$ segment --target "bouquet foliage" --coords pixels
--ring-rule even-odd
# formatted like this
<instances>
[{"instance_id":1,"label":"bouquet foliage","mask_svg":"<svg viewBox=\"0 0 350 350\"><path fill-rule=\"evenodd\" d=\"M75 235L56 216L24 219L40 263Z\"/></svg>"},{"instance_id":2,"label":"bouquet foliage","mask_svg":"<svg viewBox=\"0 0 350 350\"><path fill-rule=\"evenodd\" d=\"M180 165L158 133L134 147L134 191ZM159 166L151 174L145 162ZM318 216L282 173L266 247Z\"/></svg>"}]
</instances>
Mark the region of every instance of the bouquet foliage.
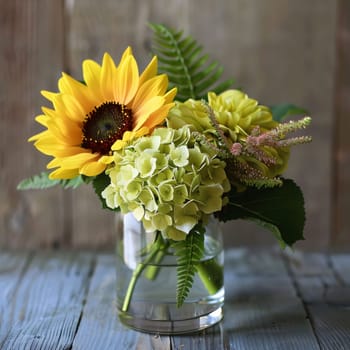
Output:
<instances>
[{"instance_id":1,"label":"bouquet foliage","mask_svg":"<svg viewBox=\"0 0 350 350\"><path fill-rule=\"evenodd\" d=\"M312 121L309 117L284 123L284 118L291 114L300 114L304 111L292 105L267 106L261 105L241 90L233 88L233 80L222 81L223 68L203 53L201 46L191 37L162 25L150 24L154 34L152 59L141 75L131 49L127 47L118 65L108 54L104 55L101 65L91 60L83 61L83 82L63 73L58 83L59 92L41 92L52 104L53 108L42 107L43 113L35 118L46 129L29 139L39 151L54 158L47 165L51 172L44 172L20 183L18 189L43 188L60 185L66 188L75 188L85 183L91 183L101 201L104 208L133 214L137 220L141 221L146 232L159 232L153 244L154 254L170 245L175 251L179 261L177 299L179 307L183 303L191 287L195 273L203 273L198 263L202 257L206 222L211 214L223 221L242 219L251 220L270 230L282 246L290 246L302 238L305 218L302 191L292 180L284 179L282 175L287 167L291 146L309 142L311 137L303 136L290 137L289 134L306 127ZM134 283L142 272L141 268L135 270ZM127 298L132 296L132 283ZM123 308L129 307L126 299Z\"/></svg>"}]
</instances>

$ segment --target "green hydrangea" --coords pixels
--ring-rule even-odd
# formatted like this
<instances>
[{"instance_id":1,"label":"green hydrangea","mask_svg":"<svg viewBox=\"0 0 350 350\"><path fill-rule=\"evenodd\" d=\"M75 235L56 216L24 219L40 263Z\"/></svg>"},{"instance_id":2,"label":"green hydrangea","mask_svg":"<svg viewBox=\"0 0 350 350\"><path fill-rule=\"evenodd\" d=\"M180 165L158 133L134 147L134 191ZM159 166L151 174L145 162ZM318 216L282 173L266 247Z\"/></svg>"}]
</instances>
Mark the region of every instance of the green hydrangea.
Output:
<instances>
[{"instance_id":1,"label":"green hydrangea","mask_svg":"<svg viewBox=\"0 0 350 350\"><path fill-rule=\"evenodd\" d=\"M269 108L263 105L259 105L257 101L247 96L244 92L237 90L228 90L218 95L212 92L208 93L208 104L214 113L217 124L222 131L226 139L229 148L234 144L240 143L244 147L247 142L247 138L258 128L261 133L269 131L277 127L280 124L273 120L272 114ZM196 131L204 135L209 139L217 143L218 139L217 133L213 124L208 115L208 112L201 101L190 99L183 103L176 102L176 105L170 111L167 120L167 125L172 128L179 128L185 125L190 125L192 131ZM250 168L254 168L263 176L267 178L272 178L283 173L286 168L289 157L289 147L277 148L264 145L260 148L267 158L274 159L273 163L268 166L264 162L249 154L241 154L236 158L242 165L247 164Z\"/></svg>"},{"instance_id":2,"label":"green hydrangea","mask_svg":"<svg viewBox=\"0 0 350 350\"><path fill-rule=\"evenodd\" d=\"M221 210L225 201L224 194L230 190L230 185L225 172L225 162L217 158L215 151L199 143L191 135L189 126L183 126L178 129L166 128L156 128L151 136L146 136L135 140L126 147L114 153L114 162L107 172L110 178L110 184L101 194L110 208L120 208L122 213L133 212L134 216L143 222L145 230L149 232L159 230L165 236L175 240L182 240L199 221L205 220L208 215Z\"/></svg>"}]
</instances>

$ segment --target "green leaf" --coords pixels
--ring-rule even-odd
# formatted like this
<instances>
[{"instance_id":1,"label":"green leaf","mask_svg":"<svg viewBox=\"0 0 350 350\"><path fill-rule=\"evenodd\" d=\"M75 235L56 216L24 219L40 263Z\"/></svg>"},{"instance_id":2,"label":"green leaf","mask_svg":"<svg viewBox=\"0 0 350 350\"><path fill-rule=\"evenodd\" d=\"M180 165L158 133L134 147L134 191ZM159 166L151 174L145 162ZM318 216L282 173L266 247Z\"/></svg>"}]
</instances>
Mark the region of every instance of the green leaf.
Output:
<instances>
[{"instance_id":1,"label":"green leaf","mask_svg":"<svg viewBox=\"0 0 350 350\"><path fill-rule=\"evenodd\" d=\"M177 289L176 293L177 299L177 306L181 307L188 295L193 284L194 276L197 271L196 265L200 261L204 254L204 230L198 224L195 228L190 231L185 240L176 242L171 245L175 250L175 254L177 257Z\"/></svg>"},{"instance_id":2,"label":"green leaf","mask_svg":"<svg viewBox=\"0 0 350 350\"><path fill-rule=\"evenodd\" d=\"M223 72L223 68L215 61L209 61L208 55L203 55L201 46L190 36L185 36L181 30L177 32L163 25L155 24L149 24L154 33L153 42L153 53L158 56L159 66L159 71L168 75L169 81L169 87L177 87L178 91L177 96L177 100L184 101L190 98L197 99L206 99L208 91L212 91L218 94L222 92L223 87L227 88L233 84L233 80L228 80L218 83Z\"/></svg>"},{"instance_id":3,"label":"green leaf","mask_svg":"<svg viewBox=\"0 0 350 350\"><path fill-rule=\"evenodd\" d=\"M292 104L281 104L279 105L275 105L270 107L271 110L273 115L273 119L278 122L280 122L287 118L289 116L296 115L307 114L307 110L303 109L303 108L296 106Z\"/></svg>"},{"instance_id":4,"label":"green leaf","mask_svg":"<svg viewBox=\"0 0 350 350\"><path fill-rule=\"evenodd\" d=\"M113 209L107 206L106 201L102 196L101 194L106 187L110 184L110 180L109 176L104 173L101 173L92 180L92 184L95 192L99 198L101 202L103 210L104 209L108 209L113 211L117 211L121 210L119 208L115 209Z\"/></svg>"},{"instance_id":5,"label":"green leaf","mask_svg":"<svg viewBox=\"0 0 350 350\"><path fill-rule=\"evenodd\" d=\"M67 180L51 179L49 177L49 172L43 172L39 174L23 180L18 184L17 188L18 190L41 189L45 189L53 187L57 185L61 185L64 189L71 188L76 188L85 182L82 176L78 176L72 179Z\"/></svg>"},{"instance_id":6,"label":"green leaf","mask_svg":"<svg viewBox=\"0 0 350 350\"><path fill-rule=\"evenodd\" d=\"M304 239L303 232L305 221L304 201L301 189L291 180L283 180L282 187L277 187L262 189L257 189L252 187L243 192L231 192L229 196L229 202L217 216L220 220L224 221L238 219L246 219L251 220L268 229L272 232L279 241L282 246L287 245L293 245L296 241Z\"/></svg>"}]
</instances>

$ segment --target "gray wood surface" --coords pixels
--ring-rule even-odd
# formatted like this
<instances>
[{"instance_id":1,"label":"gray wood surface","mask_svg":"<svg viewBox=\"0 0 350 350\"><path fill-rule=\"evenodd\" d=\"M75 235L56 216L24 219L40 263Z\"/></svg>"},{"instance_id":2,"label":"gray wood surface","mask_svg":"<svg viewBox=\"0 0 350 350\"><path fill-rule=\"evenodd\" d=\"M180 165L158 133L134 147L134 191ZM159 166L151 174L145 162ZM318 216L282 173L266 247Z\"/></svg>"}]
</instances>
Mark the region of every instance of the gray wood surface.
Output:
<instances>
[{"instance_id":1,"label":"gray wood surface","mask_svg":"<svg viewBox=\"0 0 350 350\"><path fill-rule=\"evenodd\" d=\"M225 78L234 76L237 87L242 87L253 97L268 105L289 102L306 107L314 118L310 132L314 138L313 144L295 149L287 175L294 177L304 190L307 207L306 241L297 246L315 249L324 249L331 243L345 249L350 247L348 231L349 209L349 131L349 85L348 50L350 14L348 0L219 0L214 3L209 0L187 0L169 1L164 6L164 0L78 0L74 1L15 0L0 2L0 67L1 73L0 96L0 166L0 248L44 248L61 246L80 248L110 248L114 245L113 215L100 209L100 205L91 188L82 188L73 192L56 189L44 191L16 192L16 185L23 178L44 170L49 159L39 154L26 140L41 129L34 121L34 116L41 113L40 106L50 104L39 95L42 89L57 91L57 80L63 70L76 78L81 79L81 62L87 58L100 61L104 52L108 50L117 61L126 46L131 45L142 70L149 58L151 32L147 27L147 22L156 22L179 28L192 35L203 45L205 51L225 66ZM272 239L268 232L263 232L254 225L234 223L225 226L225 240L228 245L269 245Z\"/></svg>"},{"instance_id":2,"label":"gray wood surface","mask_svg":"<svg viewBox=\"0 0 350 350\"><path fill-rule=\"evenodd\" d=\"M332 350L349 349L350 339L350 302L349 297L350 255L340 254L316 254L296 252L282 253L278 250L230 249L225 252L225 286L226 292L223 321L213 327L199 333L177 336L162 336L138 332L127 328L119 322L115 305L115 287L117 282L114 255L78 252L64 253L58 252L26 253L0 253L0 349L8 350L37 349L82 349L86 350L107 349L214 350L238 350L245 349L278 350L282 349L293 350Z\"/></svg>"},{"instance_id":3,"label":"gray wood surface","mask_svg":"<svg viewBox=\"0 0 350 350\"><path fill-rule=\"evenodd\" d=\"M349 214L350 198L349 194L350 190L350 137L349 139L350 123L349 119L350 111L350 67L349 63L350 59L350 2L347 0L338 0L338 9L337 13L338 17L336 33L337 33L337 46L335 84L334 103L334 123L335 127L333 152L335 156L333 166L333 180L334 201L333 210L333 226L335 229L334 233L331 237L331 245L341 248L348 244L349 238L350 217Z\"/></svg>"}]
</instances>

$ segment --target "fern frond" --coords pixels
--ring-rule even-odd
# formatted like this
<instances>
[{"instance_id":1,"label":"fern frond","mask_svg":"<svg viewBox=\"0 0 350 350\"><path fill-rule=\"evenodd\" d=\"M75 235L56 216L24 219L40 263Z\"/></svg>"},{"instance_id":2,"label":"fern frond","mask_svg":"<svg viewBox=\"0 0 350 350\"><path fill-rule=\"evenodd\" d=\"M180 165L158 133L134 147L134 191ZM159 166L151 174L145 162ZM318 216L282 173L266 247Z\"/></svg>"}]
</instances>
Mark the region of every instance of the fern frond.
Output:
<instances>
[{"instance_id":1,"label":"fern frond","mask_svg":"<svg viewBox=\"0 0 350 350\"><path fill-rule=\"evenodd\" d=\"M159 72L167 74L169 79L169 88L177 87L178 91L177 96L177 100L184 101L190 98L197 99L207 99L207 92L212 91L219 94L234 84L232 80L227 80L221 83L218 82L223 73L223 69L216 61L210 62L209 56L202 53L202 47L190 36L184 36L183 31L175 31L163 25L155 24L149 24L154 33L152 50L154 54L158 56L159 68Z\"/></svg>"},{"instance_id":2,"label":"fern frond","mask_svg":"<svg viewBox=\"0 0 350 350\"><path fill-rule=\"evenodd\" d=\"M177 257L177 289L176 294L177 302L177 306L181 307L188 295L192 286L195 274L197 270L195 265L200 261L204 254L204 231L198 224L187 236L185 240L176 242L172 245L175 250L175 253Z\"/></svg>"},{"instance_id":3,"label":"fern frond","mask_svg":"<svg viewBox=\"0 0 350 350\"><path fill-rule=\"evenodd\" d=\"M75 189L82 184L85 183L83 176L78 176L72 179L66 180L61 180L57 179L54 180L49 178L48 172L43 172L39 174L23 180L18 184L17 188L18 190L41 189L45 189L53 187L57 185L61 185L64 189L71 188Z\"/></svg>"}]
</instances>

